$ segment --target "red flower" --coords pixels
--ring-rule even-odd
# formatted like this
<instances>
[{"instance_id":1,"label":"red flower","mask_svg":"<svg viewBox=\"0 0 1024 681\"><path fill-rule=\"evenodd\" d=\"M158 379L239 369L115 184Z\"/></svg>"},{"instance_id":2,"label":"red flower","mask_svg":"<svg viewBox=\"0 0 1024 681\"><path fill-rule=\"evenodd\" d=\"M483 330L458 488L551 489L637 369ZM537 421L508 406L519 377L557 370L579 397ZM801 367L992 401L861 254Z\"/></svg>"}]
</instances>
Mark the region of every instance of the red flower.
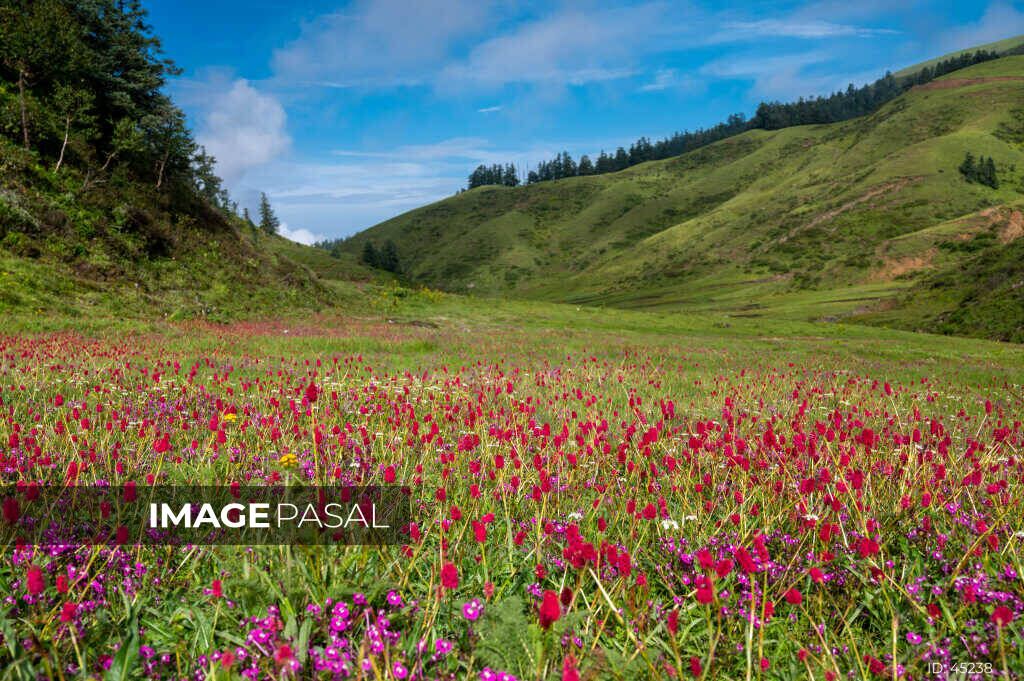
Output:
<instances>
[{"instance_id":1,"label":"red flower","mask_svg":"<svg viewBox=\"0 0 1024 681\"><path fill-rule=\"evenodd\" d=\"M28 592L32 595L37 595L45 589L45 579L41 568L35 565L31 565L27 571L26 580Z\"/></svg>"},{"instance_id":2,"label":"red flower","mask_svg":"<svg viewBox=\"0 0 1024 681\"><path fill-rule=\"evenodd\" d=\"M800 605L802 602L802 595L800 591L796 588L792 588L787 591L785 595L785 599L789 604L796 605Z\"/></svg>"},{"instance_id":3,"label":"red flower","mask_svg":"<svg viewBox=\"0 0 1024 681\"><path fill-rule=\"evenodd\" d=\"M563 661L563 670L562 681L579 681L580 677L579 672L576 666L576 660L572 654L568 654Z\"/></svg>"},{"instance_id":4,"label":"red flower","mask_svg":"<svg viewBox=\"0 0 1024 681\"><path fill-rule=\"evenodd\" d=\"M672 610L668 616L666 625L669 632L673 635L677 634L679 627L679 614L678 610Z\"/></svg>"},{"instance_id":5,"label":"red flower","mask_svg":"<svg viewBox=\"0 0 1024 681\"><path fill-rule=\"evenodd\" d=\"M216 579L212 581L211 588L211 595L215 598L221 598L223 594L222 593L222 583L220 579Z\"/></svg>"},{"instance_id":6,"label":"red flower","mask_svg":"<svg viewBox=\"0 0 1024 681\"><path fill-rule=\"evenodd\" d=\"M317 400L319 393L317 386L311 381L305 389L305 396L309 403L313 403Z\"/></svg>"},{"instance_id":7,"label":"red flower","mask_svg":"<svg viewBox=\"0 0 1024 681\"><path fill-rule=\"evenodd\" d=\"M539 610L539 623L542 628L546 629L560 618L561 614L561 608L557 594L551 590L545 590Z\"/></svg>"},{"instance_id":8,"label":"red flower","mask_svg":"<svg viewBox=\"0 0 1024 681\"><path fill-rule=\"evenodd\" d=\"M454 589L458 587L458 572L456 566L452 563L447 563L442 567L441 574L441 583L444 588L449 589Z\"/></svg>"},{"instance_id":9,"label":"red flower","mask_svg":"<svg viewBox=\"0 0 1024 681\"><path fill-rule=\"evenodd\" d=\"M703 670L700 659L696 656L691 656L690 661L690 669L692 676L696 678L701 676Z\"/></svg>"},{"instance_id":10,"label":"red flower","mask_svg":"<svg viewBox=\"0 0 1024 681\"><path fill-rule=\"evenodd\" d=\"M283 665L292 659L294 656L293 652L289 645L283 643L275 652L275 660L278 665Z\"/></svg>"},{"instance_id":11,"label":"red flower","mask_svg":"<svg viewBox=\"0 0 1024 681\"><path fill-rule=\"evenodd\" d=\"M60 620L63 623L67 623L73 620L77 610L77 605L71 602L67 602L63 604Z\"/></svg>"},{"instance_id":12,"label":"red flower","mask_svg":"<svg viewBox=\"0 0 1024 681\"><path fill-rule=\"evenodd\" d=\"M708 604L712 603L714 596L712 590L709 588L703 587L697 589L696 594L696 598L699 603L704 604Z\"/></svg>"},{"instance_id":13,"label":"red flower","mask_svg":"<svg viewBox=\"0 0 1024 681\"><path fill-rule=\"evenodd\" d=\"M1014 621L1014 614L1011 609L1004 605L1000 605L995 608L990 619L998 627L1005 627Z\"/></svg>"},{"instance_id":14,"label":"red flower","mask_svg":"<svg viewBox=\"0 0 1024 681\"><path fill-rule=\"evenodd\" d=\"M19 519L21 514L20 507L18 500L12 497L8 497L3 500L2 505L2 510L3 516L6 522L13 524Z\"/></svg>"}]
</instances>

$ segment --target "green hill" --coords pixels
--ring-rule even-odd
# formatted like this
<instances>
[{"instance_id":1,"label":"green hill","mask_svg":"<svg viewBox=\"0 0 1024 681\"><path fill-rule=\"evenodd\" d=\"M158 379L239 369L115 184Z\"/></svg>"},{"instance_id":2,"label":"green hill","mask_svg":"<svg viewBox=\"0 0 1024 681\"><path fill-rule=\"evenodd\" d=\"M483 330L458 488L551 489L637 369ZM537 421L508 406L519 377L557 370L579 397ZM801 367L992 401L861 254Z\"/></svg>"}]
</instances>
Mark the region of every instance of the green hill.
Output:
<instances>
[{"instance_id":1,"label":"green hill","mask_svg":"<svg viewBox=\"0 0 1024 681\"><path fill-rule=\"evenodd\" d=\"M967 68L914 88L870 115L840 123L751 131L674 158L637 165L622 172L539 183L516 188L493 186L477 188L388 220L345 241L341 250L357 257L366 242L396 242L405 276L416 282L452 291L506 294L563 302L804 318L857 318L874 323L1023 340L1024 332L1020 261L1003 255L1019 249L1024 192L1024 56L1009 56ZM968 181L958 168L967 154L993 158L999 188ZM997 300L983 311L957 316L957 308L982 296ZM998 292L988 284L996 280L1007 282Z\"/></svg>"}]
</instances>

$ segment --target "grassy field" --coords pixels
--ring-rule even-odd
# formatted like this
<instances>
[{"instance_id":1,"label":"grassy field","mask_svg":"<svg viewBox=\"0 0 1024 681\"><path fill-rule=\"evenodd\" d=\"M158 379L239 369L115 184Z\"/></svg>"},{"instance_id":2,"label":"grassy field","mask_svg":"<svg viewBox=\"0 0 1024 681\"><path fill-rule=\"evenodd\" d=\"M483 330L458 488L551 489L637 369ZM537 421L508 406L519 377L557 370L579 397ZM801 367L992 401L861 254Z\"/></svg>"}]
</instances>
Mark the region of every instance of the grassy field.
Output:
<instances>
[{"instance_id":1,"label":"grassy field","mask_svg":"<svg viewBox=\"0 0 1024 681\"><path fill-rule=\"evenodd\" d=\"M468 298L391 286L366 286L348 311L219 324L25 314L9 316L0 343L0 436L6 481L66 484L274 484L279 481L336 484L405 484L411 488L415 527L402 545L387 547L7 547L0 580L6 596L0 655L5 678L290 678L654 679L933 678L929 664L975 663L998 679L1024 676L1021 484L1024 354L1019 346L846 325L740 318L709 312L686 314Z\"/></svg>"},{"instance_id":2,"label":"grassy field","mask_svg":"<svg viewBox=\"0 0 1024 681\"><path fill-rule=\"evenodd\" d=\"M1000 252L1023 236L1024 154L1021 117L1024 106L1024 56L1013 56L966 68L906 93L869 116L837 124L793 127L777 131L754 130L675 158L643 164L618 173L568 179L515 188L481 187L396 217L350 239L344 248L357 257L365 241L396 241L406 275L415 282L459 292L502 294L567 302L718 311L741 315L778 314L794 319L858 316L862 321L1015 340L1024 339L1019 267L996 261ZM999 189L967 182L957 170L966 153L994 157L1000 181ZM958 318L955 310L991 290L994 279L1007 308L989 304L969 319ZM936 281L947 281L944 295L933 295Z\"/></svg>"}]
</instances>

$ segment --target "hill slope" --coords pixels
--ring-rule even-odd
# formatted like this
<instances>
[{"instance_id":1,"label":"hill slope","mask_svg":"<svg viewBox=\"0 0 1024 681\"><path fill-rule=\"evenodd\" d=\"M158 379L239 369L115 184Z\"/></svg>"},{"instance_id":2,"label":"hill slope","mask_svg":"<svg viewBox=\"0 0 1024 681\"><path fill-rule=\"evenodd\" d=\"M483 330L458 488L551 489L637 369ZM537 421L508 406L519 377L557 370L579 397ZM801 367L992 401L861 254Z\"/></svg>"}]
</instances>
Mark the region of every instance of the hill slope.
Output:
<instances>
[{"instance_id":1,"label":"hill slope","mask_svg":"<svg viewBox=\"0 0 1024 681\"><path fill-rule=\"evenodd\" d=\"M812 318L857 316L865 321L1024 340L1024 305L1011 305L1013 320L991 320L1003 303L977 318L958 320L950 314L977 288L994 296L983 273L1006 283L1008 294L1017 295L1020 266L999 255L1018 246L1020 212L1024 204L1024 56L1012 56L970 67L911 90L871 115L837 124L751 131L675 158L643 164L615 174L572 178L515 188L481 187L391 219L348 240L343 248L355 256L367 241L396 241L405 273L411 280L448 290L511 294L559 301L623 306L722 310L736 314ZM1000 188L967 181L957 169L967 153L994 158ZM909 305L913 315L898 312Z\"/></svg>"},{"instance_id":2,"label":"hill slope","mask_svg":"<svg viewBox=\"0 0 1024 681\"><path fill-rule=\"evenodd\" d=\"M0 314L31 312L56 312L64 314L230 318L240 314L285 309L316 309L329 306L357 291L348 281L369 278L373 274L352 261L346 264L322 252L251 228L242 221L187 193L169 194L130 179L116 178L98 188L83 190L83 175L74 167L65 167L58 173L21 148L0 137Z\"/></svg>"}]
</instances>

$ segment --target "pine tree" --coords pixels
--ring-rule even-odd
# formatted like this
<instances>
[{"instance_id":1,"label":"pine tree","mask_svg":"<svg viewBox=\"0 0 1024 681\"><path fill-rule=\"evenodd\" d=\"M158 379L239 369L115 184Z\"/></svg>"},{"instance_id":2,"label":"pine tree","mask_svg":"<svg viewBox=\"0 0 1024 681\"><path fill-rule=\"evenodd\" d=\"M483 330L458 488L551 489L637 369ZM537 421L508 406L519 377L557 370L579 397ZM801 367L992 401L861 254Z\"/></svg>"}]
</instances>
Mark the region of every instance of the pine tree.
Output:
<instances>
[{"instance_id":1,"label":"pine tree","mask_svg":"<svg viewBox=\"0 0 1024 681\"><path fill-rule=\"evenodd\" d=\"M385 242L379 258L380 267L385 270L391 272L396 273L400 271L400 263L397 248L394 242L390 239Z\"/></svg>"},{"instance_id":2,"label":"pine tree","mask_svg":"<svg viewBox=\"0 0 1024 681\"><path fill-rule=\"evenodd\" d=\"M999 188L999 183L997 178L995 165L993 159L990 157L985 160L981 169L981 177L980 181L984 184L994 189Z\"/></svg>"},{"instance_id":3,"label":"pine tree","mask_svg":"<svg viewBox=\"0 0 1024 681\"><path fill-rule=\"evenodd\" d=\"M269 234L277 234L280 226L280 222L273 210L266 194L261 192L259 209L260 217L260 228L265 232Z\"/></svg>"},{"instance_id":4,"label":"pine tree","mask_svg":"<svg viewBox=\"0 0 1024 681\"><path fill-rule=\"evenodd\" d=\"M577 172L579 176L584 176L593 174L595 170L593 164L588 156L585 154L580 157Z\"/></svg>"},{"instance_id":5,"label":"pine tree","mask_svg":"<svg viewBox=\"0 0 1024 681\"><path fill-rule=\"evenodd\" d=\"M361 261L366 265L372 268L377 268L380 264L380 258L376 249L372 241L366 241L364 244L361 256Z\"/></svg>"},{"instance_id":6,"label":"pine tree","mask_svg":"<svg viewBox=\"0 0 1024 681\"><path fill-rule=\"evenodd\" d=\"M963 161L959 167L959 172L969 181L974 181L976 177L976 170L975 161L972 153L968 151Z\"/></svg>"}]
</instances>

